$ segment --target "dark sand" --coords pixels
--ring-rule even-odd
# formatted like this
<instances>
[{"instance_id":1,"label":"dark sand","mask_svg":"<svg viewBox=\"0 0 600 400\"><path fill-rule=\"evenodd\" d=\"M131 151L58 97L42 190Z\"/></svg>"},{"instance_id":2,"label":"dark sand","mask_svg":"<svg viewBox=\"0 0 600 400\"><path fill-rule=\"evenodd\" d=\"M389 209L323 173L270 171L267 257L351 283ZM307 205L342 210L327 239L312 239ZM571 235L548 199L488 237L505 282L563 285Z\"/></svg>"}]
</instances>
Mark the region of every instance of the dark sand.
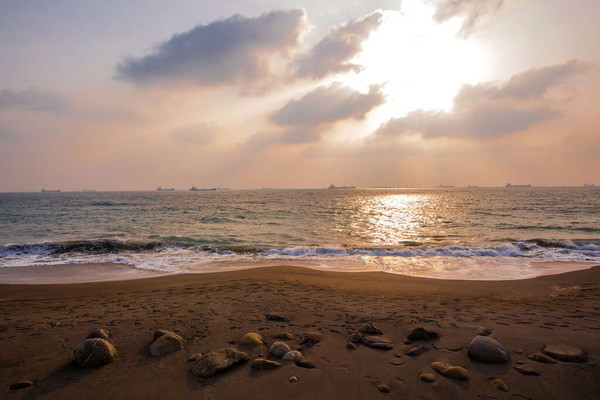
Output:
<instances>
[{"instance_id":1,"label":"dark sand","mask_svg":"<svg viewBox=\"0 0 600 400\"><path fill-rule=\"evenodd\" d=\"M399 399L600 399L600 268L517 281L456 281L415 278L382 273L355 273L325 272L295 267L274 267L213 274L185 274L123 281L42 285L0 285L0 398L17 399ZM212 378L201 379L191 374L188 356L234 345L244 332L259 332L268 344L277 333L290 332L296 337L288 342L292 348L301 348L300 339L305 332L322 332L323 341L302 351L318 368L306 369L290 364L272 371L254 371L247 363ZM96 369L79 369L70 364L73 349L92 329L107 328L119 355L114 363ZM480 326L493 330L493 337L509 351L512 360L504 364L482 364L467 357L467 346ZM546 364L526 359L526 355L540 350L544 344L564 344L585 350L589 356L588 362ZM356 350L346 349L346 338L362 324L371 321L396 345L392 351L375 350L359 344ZM161 358L151 357L147 351L154 329L172 329L185 338L185 349ZM437 374L437 381L428 384L418 379L421 372L433 372L429 365L435 360L465 367L470 374L469 381L456 381ZM440 333L440 340L404 344L407 334L418 326ZM520 361L540 372L540 376L525 376L512 368ZM292 322L274 322L264 319L267 311L291 316ZM9 391L9 384L23 380L35 381L33 388ZM431 349L416 357L405 356L406 350L419 344ZM508 394L496 389L490 382L496 376L508 383ZM252 357L268 355L268 346L244 349ZM390 385L391 393L379 393L378 384ZM299 378L297 383L288 383L290 375Z\"/></svg>"}]
</instances>

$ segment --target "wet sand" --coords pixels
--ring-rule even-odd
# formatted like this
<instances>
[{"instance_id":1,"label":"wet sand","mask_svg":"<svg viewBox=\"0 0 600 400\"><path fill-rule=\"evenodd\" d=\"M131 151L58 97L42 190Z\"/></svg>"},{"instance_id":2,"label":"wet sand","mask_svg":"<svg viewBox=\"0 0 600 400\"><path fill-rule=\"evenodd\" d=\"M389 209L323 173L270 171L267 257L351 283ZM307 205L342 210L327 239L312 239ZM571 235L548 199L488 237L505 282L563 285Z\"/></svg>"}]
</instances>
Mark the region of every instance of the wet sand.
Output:
<instances>
[{"instance_id":1,"label":"wet sand","mask_svg":"<svg viewBox=\"0 0 600 400\"><path fill-rule=\"evenodd\" d=\"M209 274L182 274L123 281L34 285L28 284L0 285L0 398L17 399L377 399L596 399L600 397L600 368L597 363L600 349L600 268L517 281L464 281L415 278L377 272L355 273L327 272L298 267L285 266ZM284 361L282 367L266 371L251 370L249 362L210 378L200 378L190 373L189 355L233 346L249 354L250 361L260 355L268 358L268 345L246 348L236 343L247 332L258 332L269 345L277 334L289 332L295 337L287 342L292 349L298 349L317 367L309 370ZM107 329L118 352L116 361L103 367L80 369L71 364L73 348L93 329ZM492 331L490 336L500 342L510 355L509 363L487 364L472 360L467 354L468 345L482 326ZM584 350L588 355L587 362L540 363L526 357L548 344L561 344ZM347 336L370 321L395 343L393 350L377 350L358 343L355 350L347 348ZM150 356L148 348L155 329L173 330L184 338L184 349L159 358ZM442 376L431 369L430 364L436 360L466 368L470 379L461 381ZM405 343L408 334L418 326L439 333L440 339ZM9 385L22 379L35 382L32 388L8 391ZM309 333L321 333L321 341L310 347L300 342ZM524 375L513 368L521 364L539 371L539 376ZM291 317L291 322L269 321L264 314L275 313ZM500 378L509 386L506 393L491 384L494 378ZM435 382L422 382L418 375L424 372L436 374ZM406 352L417 345L427 348L421 355L409 356ZM383 394L377 387L385 383L392 391ZM296 376L298 381L290 384L289 377Z\"/></svg>"}]
</instances>

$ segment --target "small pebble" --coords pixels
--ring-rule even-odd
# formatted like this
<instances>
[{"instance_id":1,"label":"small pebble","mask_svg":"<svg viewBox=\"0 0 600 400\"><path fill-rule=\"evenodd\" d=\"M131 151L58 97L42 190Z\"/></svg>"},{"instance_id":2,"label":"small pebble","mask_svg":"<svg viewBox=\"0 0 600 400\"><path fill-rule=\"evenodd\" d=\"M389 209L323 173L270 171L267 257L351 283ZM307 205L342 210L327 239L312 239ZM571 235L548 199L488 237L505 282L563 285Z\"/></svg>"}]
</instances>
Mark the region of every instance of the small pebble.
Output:
<instances>
[{"instance_id":1,"label":"small pebble","mask_svg":"<svg viewBox=\"0 0 600 400\"><path fill-rule=\"evenodd\" d=\"M500 390L504 392L508 392L509 391L509 387L508 386L502 379L498 378L497 378L492 381L493 386Z\"/></svg>"},{"instance_id":2,"label":"small pebble","mask_svg":"<svg viewBox=\"0 0 600 400\"><path fill-rule=\"evenodd\" d=\"M391 392L391 387L387 385L383 384L381 384L377 386L377 388L378 390L383 393L387 393Z\"/></svg>"},{"instance_id":3,"label":"small pebble","mask_svg":"<svg viewBox=\"0 0 600 400\"><path fill-rule=\"evenodd\" d=\"M290 378L289 376L288 382L293 383L294 383L298 382L298 378L295 376L291 376Z\"/></svg>"},{"instance_id":4,"label":"small pebble","mask_svg":"<svg viewBox=\"0 0 600 400\"><path fill-rule=\"evenodd\" d=\"M430 382L434 382L437 378L435 374L429 373L423 373L419 375L419 377L422 381L430 383Z\"/></svg>"},{"instance_id":5,"label":"small pebble","mask_svg":"<svg viewBox=\"0 0 600 400\"><path fill-rule=\"evenodd\" d=\"M347 342L346 347L351 350L356 350L357 348L357 347L354 343L350 342Z\"/></svg>"},{"instance_id":6,"label":"small pebble","mask_svg":"<svg viewBox=\"0 0 600 400\"><path fill-rule=\"evenodd\" d=\"M19 390L29 388L33 386L35 384L31 381L23 380L25 381L20 381L13 383L9 386L9 390Z\"/></svg>"}]
</instances>

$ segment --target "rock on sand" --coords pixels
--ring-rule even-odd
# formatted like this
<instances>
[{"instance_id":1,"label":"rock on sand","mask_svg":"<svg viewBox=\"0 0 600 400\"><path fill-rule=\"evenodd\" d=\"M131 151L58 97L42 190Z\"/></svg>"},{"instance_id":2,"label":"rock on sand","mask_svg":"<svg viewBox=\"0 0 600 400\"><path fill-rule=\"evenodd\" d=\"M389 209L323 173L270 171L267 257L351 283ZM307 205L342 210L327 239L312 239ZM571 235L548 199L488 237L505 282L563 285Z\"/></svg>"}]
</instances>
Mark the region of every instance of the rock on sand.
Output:
<instances>
[{"instance_id":1,"label":"rock on sand","mask_svg":"<svg viewBox=\"0 0 600 400\"><path fill-rule=\"evenodd\" d=\"M241 337L238 343L241 345L246 346L254 346L261 345L263 344L262 337L260 334L252 332L248 332L250 333L247 333Z\"/></svg>"},{"instance_id":2,"label":"rock on sand","mask_svg":"<svg viewBox=\"0 0 600 400\"><path fill-rule=\"evenodd\" d=\"M225 371L240 363L248 361L248 354L233 348L225 348L216 351L212 351L200 357L193 365L191 371L196 375L203 377L209 377L221 372Z\"/></svg>"},{"instance_id":3,"label":"rock on sand","mask_svg":"<svg viewBox=\"0 0 600 400\"><path fill-rule=\"evenodd\" d=\"M262 358L258 358L252 361L251 367L252 369L261 370L267 370L274 369L278 368L282 366L282 364L278 362L269 360Z\"/></svg>"},{"instance_id":4,"label":"rock on sand","mask_svg":"<svg viewBox=\"0 0 600 400\"><path fill-rule=\"evenodd\" d=\"M107 364L113 362L116 358L117 351L112 344L105 340L100 338L84 339L75 349L73 354L75 363L80 367L95 367Z\"/></svg>"},{"instance_id":5,"label":"rock on sand","mask_svg":"<svg viewBox=\"0 0 600 400\"><path fill-rule=\"evenodd\" d=\"M164 333L151 343L149 351L151 355L157 357L163 356L177 351L183 349L183 340L180 336L173 332L168 332Z\"/></svg>"},{"instance_id":6,"label":"rock on sand","mask_svg":"<svg viewBox=\"0 0 600 400\"><path fill-rule=\"evenodd\" d=\"M389 350L393 349L393 342L389 339L383 336L366 336L361 339L361 343L369 347L385 350Z\"/></svg>"},{"instance_id":7,"label":"rock on sand","mask_svg":"<svg viewBox=\"0 0 600 400\"><path fill-rule=\"evenodd\" d=\"M471 342L468 349L468 354L471 359L486 363L506 363L509 359L509 355L499 342L487 336L476 336Z\"/></svg>"},{"instance_id":8,"label":"rock on sand","mask_svg":"<svg viewBox=\"0 0 600 400\"><path fill-rule=\"evenodd\" d=\"M458 366L453 366L446 364L442 362L434 362L430 365L432 369L446 377L460 380L464 380L468 379L468 373L466 369L462 367Z\"/></svg>"},{"instance_id":9,"label":"rock on sand","mask_svg":"<svg viewBox=\"0 0 600 400\"><path fill-rule=\"evenodd\" d=\"M588 358L586 353L579 349L572 347L564 345L546 345L542 350L543 353L557 360L565 362L581 363L586 362Z\"/></svg>"}]
</instances>

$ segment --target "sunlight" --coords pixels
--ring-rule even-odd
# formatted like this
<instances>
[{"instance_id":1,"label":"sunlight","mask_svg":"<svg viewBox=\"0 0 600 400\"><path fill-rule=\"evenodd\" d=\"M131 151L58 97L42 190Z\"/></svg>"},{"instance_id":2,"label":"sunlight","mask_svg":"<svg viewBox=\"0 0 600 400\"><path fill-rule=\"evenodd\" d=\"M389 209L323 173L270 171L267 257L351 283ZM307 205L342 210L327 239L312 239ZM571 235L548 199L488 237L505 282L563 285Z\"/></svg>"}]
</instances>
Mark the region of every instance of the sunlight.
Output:
<instances>
[{"instance_id":1,"label":"sunlight","mask_svg":"<svg viewBox=\"0 0 600 400\"><path fill-rule=\"evenodd\" d=\"M403 2L401 11L384 11L383 22L365 43L363 51L353 62L364 66L364 70L357 74L348 74L342 78L343 84L365 92L374 83L385 84L383 91L387 98L387 103L373 112L370 117L370 122L375 127L392 117L398 117L417 109L450 109L455 95L463 84L479 82L483 78L486 68L486 57L482 50L473 43L457 37L456 32L460 29L461 21L453 20L437 25L432 18L434 9L417 0L408 0Z\"/></svg>"}]
</instances>

